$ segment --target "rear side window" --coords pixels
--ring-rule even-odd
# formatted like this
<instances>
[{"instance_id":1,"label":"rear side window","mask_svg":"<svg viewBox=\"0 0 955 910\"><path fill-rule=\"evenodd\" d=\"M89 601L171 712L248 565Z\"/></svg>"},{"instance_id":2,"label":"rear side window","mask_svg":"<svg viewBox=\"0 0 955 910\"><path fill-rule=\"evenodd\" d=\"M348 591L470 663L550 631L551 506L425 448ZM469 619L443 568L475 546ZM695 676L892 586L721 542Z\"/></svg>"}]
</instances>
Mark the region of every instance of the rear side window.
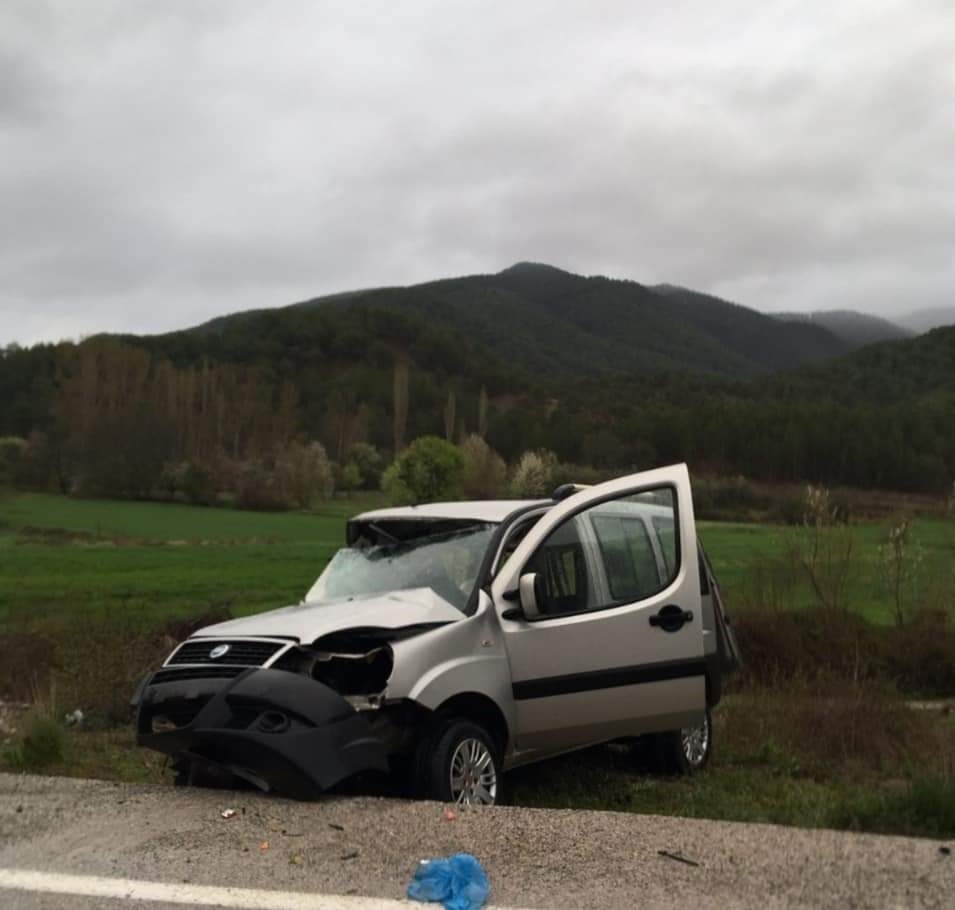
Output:
<instances>
[{"instance_id":1,"label":"rear side window","mask_svg":"<svg viewBox=\"0 0 955 910\"><path fill-rule=\"evenodd\" d=\"M677 550L675 530L675 524L672 516L654 515L651 519L657 538L664 564L665 572L668 577L674 577L677 565Z\"/></svg>"},{"instance_id":2,"label":"rear side window","mask_svg":"<svg viewBox=\"0 0 955 910\"><path fill-rule=\"evenodd\" d=\"M593 522L612 597L616 601L639 600L653 593L661 588L661 577L646 526L641 518L636 518L594 515Z\"/></svg>"},{"instance_id":3,"label":"rear side window","mask_svg":"<svg viewBox=\"0 0 955 910\"><path fill-rule=\"evenodd\" d=\"M591 511L591 520L612 601L618 604L642 600L662 590L675 578L679 567L675 491L668 486L650 492L622 498L595 506Z\"/></svg>"}]
</instances>

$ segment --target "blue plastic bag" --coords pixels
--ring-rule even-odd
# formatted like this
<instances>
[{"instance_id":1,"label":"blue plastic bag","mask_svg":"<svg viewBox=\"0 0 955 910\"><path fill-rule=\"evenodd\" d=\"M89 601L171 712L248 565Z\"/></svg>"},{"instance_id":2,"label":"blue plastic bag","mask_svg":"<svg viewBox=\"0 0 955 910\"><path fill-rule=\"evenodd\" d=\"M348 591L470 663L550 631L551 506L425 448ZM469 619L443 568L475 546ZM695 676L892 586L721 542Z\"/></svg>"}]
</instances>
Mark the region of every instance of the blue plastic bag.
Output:
<instances>
[{"instance_id":1,"label":"blue plastic bag","mask_svg":"<svg viewBox=\"0 0 955 910\"><path fill-rule=\"evenodd\" d=\"M421 861L407 890L407 895L410 899L423 902L442 902L445 910L481 910L489 896L490 888L486 874L477 859L469 853L458 853L447 858Z\"/></svg>"}]
</instances>

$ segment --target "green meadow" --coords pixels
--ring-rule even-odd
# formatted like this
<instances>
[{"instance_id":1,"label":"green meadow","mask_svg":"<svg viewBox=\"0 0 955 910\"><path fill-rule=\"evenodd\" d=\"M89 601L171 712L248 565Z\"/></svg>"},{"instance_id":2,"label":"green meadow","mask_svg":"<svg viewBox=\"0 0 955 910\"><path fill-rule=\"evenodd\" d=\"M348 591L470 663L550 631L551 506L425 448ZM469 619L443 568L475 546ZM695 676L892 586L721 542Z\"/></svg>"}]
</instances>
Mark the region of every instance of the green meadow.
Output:
<instances>
[{"instance_id":1,"label":"green meadow","mask_svg":"<svg viewBox=\"0 0 955 910\"><path fill-rule=\"evenodd\" d=\"M344 539L344 525L350 515L382 504L379 494L331 501L317 513L262 513L171 504L75 499L57 495L26 494L0 501L0 619L34 620L60 613L119 609L148 618L185 617L223 606L241 615L298 601ZM812 603L812 591L791 556L800 531L783 526L701 521L699 531L730 605L797 608ZM891 521L853 524L853 559L848 598L852 608L875 623L891 623L891 607L882 551ZM951 590L955 560L955 522L921 517L912 524L910 551L915 569L906 595L919 600L936 600Z\"/></svg>"}]
</instances>

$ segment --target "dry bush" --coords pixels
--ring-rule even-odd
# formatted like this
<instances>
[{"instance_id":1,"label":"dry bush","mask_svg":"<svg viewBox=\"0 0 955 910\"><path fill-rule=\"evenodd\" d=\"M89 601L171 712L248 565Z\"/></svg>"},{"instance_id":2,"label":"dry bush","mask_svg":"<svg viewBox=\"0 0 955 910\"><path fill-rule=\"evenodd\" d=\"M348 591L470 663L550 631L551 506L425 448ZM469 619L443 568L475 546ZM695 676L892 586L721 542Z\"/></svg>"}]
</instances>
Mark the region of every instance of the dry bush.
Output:
<instances>
[{"instance_id":1,"label":"dry bush","mask_svg":"<svg viewBox=\"0 0 955 910\"><path fill-rule=\"evenodd\" d=\"M276 481L282 499L298 509L313 509L329 498L334 490L334 475L332 465L323 446L318 441L306 444L293 443L286 447L275 459L275 469Z\"/></svg>"},{"instance_id":2,"label":"dry bush","mask_svg":"<svg viewBox=\"0 0 955 910\"><path fill-rule=\"evenodd\" d=\"M54 704L38 703L22 718L13 742L2 754L3 763L18 771L27 772L41 771L62 761L65 752L66 738L65 730L56 716Z\"/></svg>"},{"instance_id":3,"label":"dry bush","mask_svg":"<svg viewBox=\"0 0 955 910\"><path fill-rule=\"evenodd\" d=\"M925 608L913 614L904 627L885 631L889 641L884 662L886 675L893 679L903 691L932 696L950 697L955 695L955 622L951 610Z\"/></svg>"},{"instance_id":4,"label":"dry bush","mask_svg":"<svg viewBox=\"0 0 955 910\"><path fill-rule=\"evenodd\" d=\"M109 726L128 721L130 717L130 698L142 677L161 663L170 651L169 639L157 629L147 625L138 618L116 609L90 618L61 630L57 637L57 677L60 702L64 711L82 710L91 725Z\"/></svg>"},{"instance_id":5,"label":"dry bush","mask_svg":"<svg viewBox=\"0 0 955 910\"><path fill-rule=\"evenodd\" d=\"M818 606L827 611L840 612L849 609L848 596L852 581L858 570L858 559L855 551L856 537L848 523L848 515L833 502L827 488L809 485L806 492L804 516L802 526L789 536L788 547L791 560L801 568L813 591Z\"/></svg>"},{"instance_id":6,"label":"dry bush","mask_svg":"<svg viewBox=\"0 0 955 910\"><path fill-rule=\"evenodd\" d=\"M744 673L748 681L765 684L802 677L811 678L817 675L834 675L850 679L876 678L884 675L883 648L884 630L875 627L857 615L843 611L821 610L784 610L736 609L732 616L737 637L745 662Z\"/></svg>"},{"instance_id":7,"label":"dry bush","mask_svg":"<svg viewBox=\"0 0 955 910\"><path fill-rule=\"evenodd\" d=\"M695 477L693 484L694 510L697 518L708 520L739 521L752 521L761 518L772 505L772 497L764 490L742 476L733 477Z\"/></svg>"},{"instance_id":8,"label":"dry bush","mask_svg":"<svg viewBox=\"0 0 955 910\"><path fill-rule=\"evenodd\" d=\"M491 499L499 496L504 488L506 480L506 464L499 454L478 435L472 433L459 445L464 459L464 469L461 483L464 494L470 498L481 499Z\"/></svg>"},{"instance_id":9,"label":"dry bush","mask_svg":"<svg viewBox=\"0 0 955 910\"><path fill-rule=\"evenodd\" d=\"M732 761L767 761L789 765L791 771L821 776L841 774L852 779L870 774L906 776L914 770L923 775L951 773L951 759L945 756L950 733L926 712L910 709L891 687L877 683L853 681L831 676L807 680L791 680L783 687L752 687L731 698L721 708L724 740L723 753Z\"/></svg>"},{"instance_id":10,"label":"dry bush","mask_svg":"<svg viewBox=\"0 0 955 910\"><path fill-rule=\"evenodd\" d=\"M735 609L733 616L734 627L745 660L744 671L731 683L735 687L750 685L787 685L789 680L836 676L848 681L881 680L908 694L926 697L951 697L955 692L955 622L948 611L922 609L903 627L877 626L848 611L783 609L769 610L757 608Z\"/></svg>"},{"instance_id":11,"label":"dry bush","mask_svg":"<svg viewBox=\"0 0 955 910\"><path fill-rule=\"evenodd\" d=\"M550 450L541 450L524 452L515 468L510 483L510 491L513 496L533 498L550 496L554 488L554 479L558 466L557 456Z\"/></svg>"},{"instance_id":12,"label":"dry bush","mask_svg":"<svg viewBox=\"0 0 955 910\"><path fill-rule=\"evenodd\" d=\"M226 606L213 606L202 613L188 618L167 620L159 623L119 610L37 626L6 627L0 634L0 651L5 655L0 667L0 696L7 700L34 703L38 694L56 690L59 707L66 713L81 708L90 726L110 726L128 721L130 717L129 700L142 677L159 666L175 646L200 628L233 618Z\"/></svg>"},{"instance_id":13,"label":"dry bush","mask_svg":"<svg viewBox=\"0 0 955 910\"><path fill-rule=\"evenodd\" d=\"M0 631L0 654L4 655L0 663L0 696L5 700L20 702L31 702L37 691L47 691L56 665L56 640L50 633L25 623L8 620Z\"/></svg>"}]
</instances>

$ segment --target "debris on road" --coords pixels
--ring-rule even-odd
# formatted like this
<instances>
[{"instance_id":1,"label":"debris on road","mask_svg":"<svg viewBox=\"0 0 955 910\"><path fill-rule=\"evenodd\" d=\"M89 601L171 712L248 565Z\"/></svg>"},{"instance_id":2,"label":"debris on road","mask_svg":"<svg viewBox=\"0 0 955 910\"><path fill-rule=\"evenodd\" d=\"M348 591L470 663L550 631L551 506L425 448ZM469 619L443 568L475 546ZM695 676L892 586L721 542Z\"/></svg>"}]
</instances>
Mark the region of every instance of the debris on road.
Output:
<instances>
[{"instance_id":1,"label":"debris on road","mask_svg":"<svg viewBox=\"0 0 955 910\"><path fill-rule=\"evenodd\" d=\"M453 821L457 819L457 814L454 810L450 808L446 808L444 811L443 816L446 821Z\"/></svg>"},{"instance_id":2,"label":"debris on road","mask_svg":"<svg viewBox=\"0 0 955 910\"><path fill-rule=\"evenodd\" d=\"M341 861L346 861L354 859L359 856L359 851L355 850L347 853L341 856Z\"/></svg>"},{"instance_id":3,"label":"debris on road","mask_svg":"<svg viewBox=\"0 0 955 910\"><path fill-rule=\"evenodd\" d=\"M236 811L232 808L228 808L223 810L220 814L223 819L230 819L236 815Z\"/></svg>"},{"instance_id":4,"label":"debris on road","mask_svg":"<svg viewBox=\"0 0 955 910\"><path fill-rule=\"evenodd\" d=\"M951 848L943 845L938 848L939 855L948 856L951 854Z\"/></svg>"},{"instance_id":5,"label":"debris on road","mask_svg":"<svg viewBox=\"0 0 955 910\"><path fill-rule=\"evenodd\" d=\"M458 853L446 858L421 861L407 889L407 895L410 899L421 902L440 902L446 910L480 910L485 904L490 894L490 886L485 872L478 860L469 853Z\"/></svg>"},{"instance_id":6,"label":"debris on road","mask_svg":"<svg viewBox=\"0 0 955 910\"><path fill-rule=\"evenodd\" d=\"M335 823L329 822L327 827L340 831L345 831L345 826Z\"/></svg>"},{"instance_id":7,"label":"debris on road","mask_svg":"<svg viewBox=\"0 0 955 910\"><path fill-rule=\"evenodd\" d=\"M702 864L694 860L685 857L680 854L661 849L657 851L659 855L694 867L698 867Z\"/></svg>"},{"instance_id":8,"label":"debris on road","mask_svg":"<svg viewBox=\"0 0 955 910\"><path fill-rule=\"evenodd\" d=\"M260 851L264 851L263 852L268 850L270 846L268 841L264 841L260 843L259 847Z\"/></svg>"}]
</instances>

